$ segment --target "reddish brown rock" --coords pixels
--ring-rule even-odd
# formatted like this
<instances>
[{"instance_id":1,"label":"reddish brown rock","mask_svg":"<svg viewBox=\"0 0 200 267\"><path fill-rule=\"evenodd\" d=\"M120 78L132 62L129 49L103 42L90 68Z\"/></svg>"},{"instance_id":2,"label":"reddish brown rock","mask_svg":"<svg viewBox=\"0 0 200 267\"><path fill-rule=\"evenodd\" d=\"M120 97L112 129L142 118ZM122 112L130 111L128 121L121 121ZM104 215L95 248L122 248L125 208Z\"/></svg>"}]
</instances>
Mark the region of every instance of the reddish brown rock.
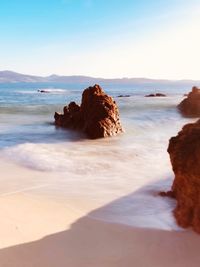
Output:
<instances>
[{"instance_id":1,"label":"reddish brown rock","mask_svg":"<svg viewBox=\"0 0 200 267\"><path fill-rule=\"evenodd\" d=\"M174 192L171 190L166 192L164 191L159 192L159 195L163 197L166 197L175 198Z\"/></svg>"},{"instance_id":2,"label":"reddish brown rock","mask_svg":"<svg viewBox=\"0 0 200 267\"><path fill-rule=\"evenodd\" d=\"M92 139L110 136L113 136L117 134L122 132L122 127L119 118L119 113L118 108L114 100L109 96L105 94L105 93L99 85L95 85L95 86L85 89L82 95L82 101L80 106L75 103L76 102L72 102L67 106L65 106L63 110L64 114L59 114L56 112L54 116L55 120L55 124L62 127L80 130L87 134L88 137Z\"/></svg>"},{"instance_id":3,"label":"reddish brown rock","mask_svg":"<svg viewBox=\"0 0 200 267\"><path fill-rule=\"evenodd\" d=\"M170 140L168 150L170 157L175 177L172 187L171 195L175 197L177 201L177 205L174 214L176 219L179 225L185 228L191 226L196 232L200 233L200 119L196 123L186 124L176 137L172 137Z\"/></svg>"},{"instance_id":4,"label":"reddish brown rock","mask_svg":"<svg viewBox=\"0 0 200 267\"><path fill-rule=\"evenodd\" d=\"M183 116L188 117L200 117L200 89L196 87L193 87L191 92L188 94L187 98L184 99L178 106L178 108Z\"/></svg>"}]
</instances>

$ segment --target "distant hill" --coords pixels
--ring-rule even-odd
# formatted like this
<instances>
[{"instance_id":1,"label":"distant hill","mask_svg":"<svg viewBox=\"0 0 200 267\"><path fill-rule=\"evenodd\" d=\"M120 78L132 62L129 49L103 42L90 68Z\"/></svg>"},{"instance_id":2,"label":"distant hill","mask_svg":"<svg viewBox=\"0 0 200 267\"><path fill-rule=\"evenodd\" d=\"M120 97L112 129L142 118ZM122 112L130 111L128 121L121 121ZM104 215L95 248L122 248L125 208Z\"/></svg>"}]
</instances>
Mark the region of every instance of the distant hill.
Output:
<instances>
[{"instance_id":1,"label":"distant hill","mask_svg":"<svg viewBox=\"0 0 200 267\"><path fill-rule=\"evenodd\" d=\"M24 83L28 83L45 82L49 82L68 83L78 83L91 82L93 83L97 81L98 80L104 80L85 76L61 76L53 74L54 75L47 76L45 77L30 75L21 74L16 72L5 70L7 71L0 71L0 83L20 83L18 82Z\"/></svg>"},{"instance_id":2,"label":"distant hill","mask_svg":"<svg viewBox=\"0 0 200 267\"><path fill-rule=\"evenodd\" d=\"M42 82L46 80L42 77L35 76L31 75L26 75L18 73L11 71L0 71L0 83L9 83L26 82Z\"/></svg>"},{"instance_id":3,"label":"distant hill","mask_svg":"<svg viewBox=\"0 0 200 267\"><path fill-rule=\"evenodd\" d=\"M11 71L5 70L7 71L0 71L0 83L34 83L38 82L43 83L41 82L56 83L54 82L61 83L87 83L91 84L91 85L95 83L112 84L119 84L128 85L135 84L133 85L142 84L154 84L156 83L162 85L171 85L169 84L176 85L186 85L190 86L195 85L200 85L200 81L190 80L176 80L178 81L170 80L159 79L137 78L121 78L111 79L97 78L86 76L81 76L77 75L71 76L61 76L53 74L53 75L48 76L44 77L31 75L27 75L18 73Z\"/></svg>"}]
</instances>

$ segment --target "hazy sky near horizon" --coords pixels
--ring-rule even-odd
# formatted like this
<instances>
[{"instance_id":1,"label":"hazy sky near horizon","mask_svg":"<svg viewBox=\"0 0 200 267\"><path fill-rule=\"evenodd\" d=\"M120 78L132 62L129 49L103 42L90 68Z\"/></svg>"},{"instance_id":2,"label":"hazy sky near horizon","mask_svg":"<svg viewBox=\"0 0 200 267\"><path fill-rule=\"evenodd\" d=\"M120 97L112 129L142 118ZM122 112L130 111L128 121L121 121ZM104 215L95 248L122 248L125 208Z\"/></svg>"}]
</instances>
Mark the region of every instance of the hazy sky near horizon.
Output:
<instances>
[{"instance_id":1,"label":"hazy sky near horizon","mask_svg":"<svg viewBox=\"0 0 200 267\"><path fill-rule=\"evenodd\" d=\"M180 79L200 79L199 65L200 59L200 0L194 0L66 0L0 0L0 70L12 70L23 73L39 75L48 75L53 73L67 75L86 75L98 77L138 77Z\"/></svg>"}]
</instances>

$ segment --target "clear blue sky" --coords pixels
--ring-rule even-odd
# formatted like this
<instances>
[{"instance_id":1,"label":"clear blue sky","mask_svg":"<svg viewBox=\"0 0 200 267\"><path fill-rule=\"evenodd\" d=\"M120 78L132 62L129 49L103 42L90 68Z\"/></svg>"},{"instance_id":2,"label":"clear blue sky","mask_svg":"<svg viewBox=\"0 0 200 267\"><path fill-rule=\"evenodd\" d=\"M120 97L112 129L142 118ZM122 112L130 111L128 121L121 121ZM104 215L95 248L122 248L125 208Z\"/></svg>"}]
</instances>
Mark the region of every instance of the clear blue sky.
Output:
<instances>
[{"instance_id":1,"label":"clear blue sky","mask_svg":"<svg viewBox=\"0 0 200 267\"><path fill-rule=\"evenodd\" d=\"M0 69L10 69L19 72L46 75L53 73L69 75L78 74L106 77L118 77L127 76L132 77L175 78L198 78L197 64L200 60L198 51L200 42L198 29L200 25L200 5L197 0L106 0L0 0L0 7Z\"/></svg>"}]
</instances>

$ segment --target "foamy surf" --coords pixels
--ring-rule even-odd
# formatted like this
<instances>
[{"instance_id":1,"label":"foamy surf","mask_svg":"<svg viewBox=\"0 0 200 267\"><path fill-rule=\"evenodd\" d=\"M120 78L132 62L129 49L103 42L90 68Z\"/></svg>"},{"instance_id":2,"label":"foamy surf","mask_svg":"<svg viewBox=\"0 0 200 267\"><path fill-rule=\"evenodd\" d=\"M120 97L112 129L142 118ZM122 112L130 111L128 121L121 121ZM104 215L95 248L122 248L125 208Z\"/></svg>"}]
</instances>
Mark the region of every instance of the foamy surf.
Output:
<instances>
[{"instance_id":1,"label":"foamy surf","mask_svg":"<svg viewBox=\"0 0 200 267\"><path fill-rule=\"evenodd\" d=\"M90 217L107 222L113 223L119 223L125 225L138 227L143 228L160 229L170 231L174 230L179 231L183 231L183 229L178 226L173 215L173 211L176 206L176 201L173 199L160 197L158 193L163 190L169 190L173 180L168 178L152 182L142 187L138 190L134 190L132 193L113 201L107 205L103 206L103 207L91 212L89 215Z\"/></svg>"},{"instance_id":2,"label":"foamy surf","mask_svg":"<svg viewBox=\"0 0 200 267\"><path fill-rule=\"evenodd\" d=\"M32 90L20 90L16 91L16 93L21 94L33 94L44 93L59 94L70 94L71 92L71 90L65 89L60 89L44 88L38 88L38 89L34 91Z\"/></svg>"},{"instance_id":3,"label":"foamy surf","mask_svg":"<svg viewBox=\"0 0 200 267\"><path fill-rule=\"evenodd\" d=\"M65 199L71 198L75 199L81 197L95 203L106 203L106 205L88 214L89 217L100 220L138 227L147 228L169 230L181 230L176 224L172 212L175 206L175 201L168 198L159 197L159 191L167 190L171 187L173 175L169 170L170 165L168 159L164 153L159 155L163 162L155 162L158 155L159 150L155 151L156 156L149 158L151 153L145 154L139 148L125 153L110 147L109 151L105 148L101 149L106 143L94 147L87 148L86 144L79 143L77 147L73 145L59 144L54 145L42 144L27 144L29 143L5 149L2 152L4 157L30 169L43 171L43 180L41 185L34 186L34 191L31 186L26 189L22 188L25 193L31 190L32 194L46 195L50 197ZM50 179L49 173L55 173L54 179ZM45 180L48 185L43 187ZM13 192L20 192L19 189Z\"/></svg>"},{"instance_id":4,"label":"foamy surf","mask_svg":"<svg viewBox=\"0 0 200 267\"><path fill-rule=\"evenodd\" d=\"M57 89L51 88L41 88L40 90L40 88L36 91L40 93L44 93L59 94L69 94L70 92L70 90L63 89L59 89L55 88Z\"/></svg>"},{"instance_id":5,"label":"foamy surf","mask_svg":"<svg viewBox=\"0 0 200 267\"><path fill-rule=\"evenodd\" d=\"M168 141L171 136L175 135L185 123L191 121L182 118L175 107L182 98L182 94L159 98L145 98L141 92L132 92L132 96L128 98L115 98L119 106L121 120L126 133L115 137L97 140L86 140L78 134L71 131L58 129L53 124L53 115L55 111L62 111L64 105L74 100L80 103L81 93L78 88L63 96L63 89L56 89L57 93L41 94L36 90L43 87L35 87L31 89L25 88L21 91L27 91L32 93L16 94L16 88L14 89L15 95L6 93L1 108L1 140L0 144L1 150L1 157L7 161L16 163L21 168L27 169L31 172L38 171L42 173L41 183L34 182L33 194L47 195L52 198L61 198L65 201L68 197L86 199L91 203L96 203L103 208L89 214L96 219L142 227L170 230L178 230L172 214L175 204L172 200L158 196L158 191L170 189L173 175L167 151ZM111 95L116 96L118 92L111 90ZM55 90L46 86L47 90ZM49 184L43 188L42 184ZM28 191L32 186L27 186ZM31 179L27 175L25 179ZM13 192L18 191L16 187ZM68 91L67 87L64 91Z\"/></svg>"}]
</instances>

